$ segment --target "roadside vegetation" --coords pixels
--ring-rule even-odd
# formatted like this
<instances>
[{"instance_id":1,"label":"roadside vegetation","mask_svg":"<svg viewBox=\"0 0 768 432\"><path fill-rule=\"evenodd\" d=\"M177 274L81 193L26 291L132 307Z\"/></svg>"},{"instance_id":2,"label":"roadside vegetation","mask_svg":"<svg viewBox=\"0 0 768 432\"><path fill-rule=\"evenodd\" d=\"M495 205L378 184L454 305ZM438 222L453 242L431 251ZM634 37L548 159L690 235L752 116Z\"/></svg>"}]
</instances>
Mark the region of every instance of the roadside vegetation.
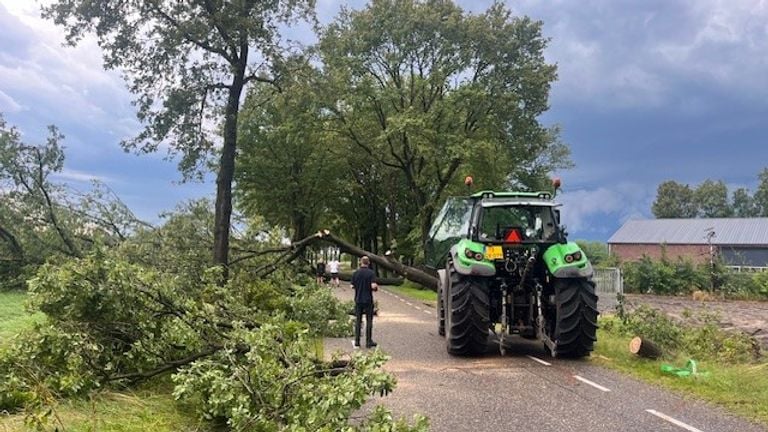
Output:
<instances>
[{"instance_id":1,"label":"roadside vegetation","mask_svg":"<svg viewBox=\"0 0 768 432\"><path fill-rule=\"evenodd\" d=\"M695 264L689 260L681 258L673 260L664 256L659 260L654 260L646 256L635 262L626 263L622 265L625 292L632 293L671 295L690 295L695 292L708 293L708 298L722 298L748 300L768 300L768 272L737 272L717 262L713 267L708 264Z\"/></svg>"},{"instance_id":2,"label":"roadside vegetation","mask_svg":"<svg viewBox=\"0 0 768 432\"><path fill-rule=\"evenodd\" d=\"M758 343L750 336L743 333L723 331L717 325L718 317L712 314L688 315L686 321L690 320L696 324L684 324L673 320L657 310L643 306L634 311L601 318L597 344L591 358L592 362L626 373L642 380L720 405L728 410L768 425L768 359ZM643 358L629 352L628 347L630 339L636 335L654 342L662 349L663 355L660 359L654 360ZM663 373L661 369L663 363L683 368L690 358L697 362L698 375L683 377Z\"/></svg>"},{"instance_id":3,"label":"roadside vegetation","mask_svg":"<svg viewBox=\"0 0 768 432\"><path fill-rule=\"evenodd\" d=\"M437 300L437 295L435 291L423 287L413 282L405 280L402 285L396 286L390 286L386 288L395 293L415 300L424 302L435 305Z\"/></svg>"},{"instance_id":4,"label":"roadside vegetation","mask_svg":"<svg viewBox=\"0 0 768 432\"><path fill-rule=\"evenodd\" d=\"M31 328L33 324L44 320L44 315L41 313L30 313L25 308L26 293L16 291L8 292L0 291L0 346L7 343L15 335L23 330Z\"/></svg>"}]
</instances>

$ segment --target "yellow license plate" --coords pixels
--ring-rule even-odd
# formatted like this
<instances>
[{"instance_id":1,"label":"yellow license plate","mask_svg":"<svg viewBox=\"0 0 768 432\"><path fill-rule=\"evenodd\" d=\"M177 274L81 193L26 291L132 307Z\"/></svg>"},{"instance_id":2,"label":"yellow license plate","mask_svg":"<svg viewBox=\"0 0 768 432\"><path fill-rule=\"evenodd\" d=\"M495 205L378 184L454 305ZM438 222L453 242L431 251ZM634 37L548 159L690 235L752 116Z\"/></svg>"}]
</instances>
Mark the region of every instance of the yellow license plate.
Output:
<instances>
[{"instance_id":1,"label":"yellow license plate","mask_svg":"<svg viewBox=\"0 0 768 432\"><path fill-rule=\"evenodd\" d=\"M503 259L503 251L501 246L486 246L485 251L485 255L486 259L491 260L498 260Z\"/></svg>"}]
</instances>

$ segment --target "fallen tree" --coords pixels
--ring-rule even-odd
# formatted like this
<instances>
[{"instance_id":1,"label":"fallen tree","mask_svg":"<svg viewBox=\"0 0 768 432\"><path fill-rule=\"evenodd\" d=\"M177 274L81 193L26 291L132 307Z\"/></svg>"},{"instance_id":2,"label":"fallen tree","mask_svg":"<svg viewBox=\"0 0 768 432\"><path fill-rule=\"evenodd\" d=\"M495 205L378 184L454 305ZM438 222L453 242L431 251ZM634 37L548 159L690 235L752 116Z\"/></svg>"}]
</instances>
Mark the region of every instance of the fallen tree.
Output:
<instances>
[{"instance_id":1,"label":"fallen tree","mask_svg":"<svg viewBox=\"0 0 768 432\"><path fill-rule=\"evenodd\" d=\"M437 290L437 277L417 268L405 265L391 257L378 255L354 245L347 241L336 236L329 230L322 230L282 248L273 248L267 251L254 251L249 254L237 259L237 262L268 253L279 253L278 257L271 262L256 269L255 272L261 276L269 275L282 265L303 257L305 249L310 245L320 242L325 242L335 245L343 252L359 257L366 256L370 258L371 262L380 267L398 274L407 279L433 290ZM398 280L391 278L382 278L379 283L394 282Z\"/></svg>"}]
</instances>

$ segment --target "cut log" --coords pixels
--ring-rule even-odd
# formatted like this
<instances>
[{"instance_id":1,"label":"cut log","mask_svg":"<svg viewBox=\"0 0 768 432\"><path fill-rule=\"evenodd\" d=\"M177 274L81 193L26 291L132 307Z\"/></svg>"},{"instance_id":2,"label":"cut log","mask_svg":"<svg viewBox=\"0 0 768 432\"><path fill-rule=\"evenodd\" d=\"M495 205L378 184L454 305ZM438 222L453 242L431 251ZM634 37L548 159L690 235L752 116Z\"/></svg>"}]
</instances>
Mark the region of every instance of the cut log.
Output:
<instances>
[{"instance_id":1,"label":"cut log","mask_svg":"<svg viewBox=\"0 0 768 432\"><path fill-rule=\"evenodd\" d=\"M661 357L662 353L661 349L654 343L646 339L642 339L641 337L634 337L629 344L629 351L632 353L644 358L655 359Z\"/></svg>"}]
</instances>

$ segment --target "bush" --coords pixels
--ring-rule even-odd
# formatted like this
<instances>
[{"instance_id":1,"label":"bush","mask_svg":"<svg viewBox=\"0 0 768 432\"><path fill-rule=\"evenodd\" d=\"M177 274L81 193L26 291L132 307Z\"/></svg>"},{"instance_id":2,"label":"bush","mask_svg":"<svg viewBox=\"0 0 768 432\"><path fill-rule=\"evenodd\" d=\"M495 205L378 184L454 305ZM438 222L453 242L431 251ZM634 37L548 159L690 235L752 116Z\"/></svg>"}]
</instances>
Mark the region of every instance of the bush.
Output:
<instances>
[{"instance_id":1,"label":"bush","mask_svg":"<svg viewBox=\"0 0 768 432\"><path fill-rule=\"evenodd\" d=\"M764 298L768 298L768 271L763 271L753 274L753 280L755 289L758 295Z\"/></svg>"},{"instance_id":2,"label":"bush","mask_svg":"<svg viewBox=\"0 0 768 432\"><path fill-rule=\"evenodd\" d=\"M623 267L624 284L626 292L635 293L647 293L672 295L683 294L688 294L698 289L706 289L709 285L709 278L708 274L695 266L691 261L680 258L673 262L665 258L656 262L647 256L643 256L638 262L625 263Z\"/></svg>"},{"instance_id":3,"label":"bush","mask_svg":"<svg viewBox=\"0 0 768 432\"><path fill-rule=\"evenodd\" d=\"M48 314L48 324L18 336L0 352L0 410L27 409L38 426L52 410L47 408L56 398L84 395L91 391L113 385L126 385L177 369L175 396L196 407L202 417L226 423L235 430L298 430L311 423L319 430L369 430L396 431L425 430L427 422L419 418L413 426L394 421L386 410L379 409L353 425L348 424L349 414L359 408L371 394L387 393L394 388L395 378L379 369L386 359L380 352L355 356L349 366L339 367L321 362L315 353L317 337L348 335L352 325L344 307L326 287L295 285L283 270L268 278L255 279L246 270L234 271L229 283L220 287L220 273L216 268L180 274L178 267L168 270L130 261L121 250L96 248L84 258L71 260L59 266L45 265L30 282L30 305Z\"/></svg>"},{"instance_id":4,"label":"bush","mask_svg":"<svg viewBox=\"0 0 768 432\"><path fill-rule=\"evenodd\" d=\"M679 355L689 356L700 360L704 359L735 363L745 363L761 358L760 344L752 337L744 333L722 331L718 325L719 317L715 314L704 312L694 316L687 311L684 315L692 322L684 323L673 320L661 311L643 304L632 312L625 312L620 320L609 320L602 324L604 330L629 337L638 336L653 341L662 349L664 356L670 358Z\"/></svg>"}]
</instances>

